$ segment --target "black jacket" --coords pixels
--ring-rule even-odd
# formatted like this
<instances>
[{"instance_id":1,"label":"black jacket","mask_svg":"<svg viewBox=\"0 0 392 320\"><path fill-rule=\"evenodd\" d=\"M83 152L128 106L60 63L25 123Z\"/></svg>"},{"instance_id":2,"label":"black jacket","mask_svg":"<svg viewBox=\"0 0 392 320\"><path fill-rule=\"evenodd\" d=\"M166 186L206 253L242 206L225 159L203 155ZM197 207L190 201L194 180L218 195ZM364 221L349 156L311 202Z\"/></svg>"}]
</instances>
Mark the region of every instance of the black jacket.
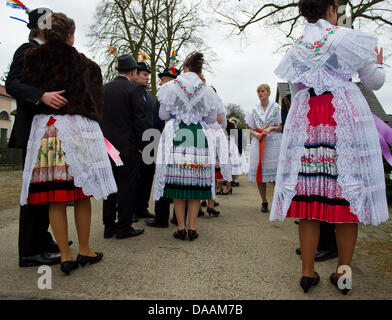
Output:
<instances>
[{"instance_id":1,"label":"black jacket","mask_svg":"<svg viewBox=\"0 0 392 320\"><path fill-rule=\"evenodd\" d=\"M31 128L32 120L35 114L36 104L45 92L44 90L27 84L22 83L21 79L24 66L25 53L27 49L34 48L39 46L38 42L33 40L28 43L25 43L16 50L6 81L5 85L7 93L14 97L17 101L17 112L9 143L9 148L26 148L27 146Z\"/></svg>"},{"instance_id":2,"label":"black jacket","mask_svg":"<svg viewBox=\"0 0 392 320\"><path fill-rule=\"evenodd\" d=\"M65 90L63 95L69 102L58 110L51 108L43 103L38 104L36 110L36 114L80 115L93 120L100 122L102 117L103 99L103 81L100 67L94 62L78 51L73 47L61 42L49 42L41 46L26 51L24 67L22 78L23 82L34 86L40 88L46 92Z\"/></svg>"},{"instance_id":3,"label":"black jacket","mask_svg":"<svg viewBox=\"0 0 392 320\"><path fill-rule=\"evenodd\" d=\"M145 91L143 86L130 81L126 78L122 76L118 76L112 81L104 85L104 100L102 129L104 136L113 144L116 149L120 151L120 156L128 157L143 149L146 143L142 141L142 137L143 133L148 127L146 112L147 108L145 97Z\"/></svg>"}]
</instances>

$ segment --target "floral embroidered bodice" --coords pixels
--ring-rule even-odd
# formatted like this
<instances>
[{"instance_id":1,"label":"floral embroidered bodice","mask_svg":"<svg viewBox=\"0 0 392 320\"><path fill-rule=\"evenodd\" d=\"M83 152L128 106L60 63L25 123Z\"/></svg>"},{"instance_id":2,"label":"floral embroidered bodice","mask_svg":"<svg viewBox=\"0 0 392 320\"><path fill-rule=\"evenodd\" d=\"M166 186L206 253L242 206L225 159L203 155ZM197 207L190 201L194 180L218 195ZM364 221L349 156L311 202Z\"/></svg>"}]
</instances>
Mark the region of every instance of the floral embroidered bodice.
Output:
<instances>
[{"instance_id":1,"label":"floral embroidered bodice","mask_svg":"<svg viewBox=\"0 0 392 320\"><path fill-rule=\"evenodd\" d=\"M273 121L280 111L280 106L276 103L270 103L265 111L262 108L261 104L260 104L255 108L252 110L252 114L256 125L258 129L264 129L270 126L271 126Z\"/></svg>"}]
</instances>

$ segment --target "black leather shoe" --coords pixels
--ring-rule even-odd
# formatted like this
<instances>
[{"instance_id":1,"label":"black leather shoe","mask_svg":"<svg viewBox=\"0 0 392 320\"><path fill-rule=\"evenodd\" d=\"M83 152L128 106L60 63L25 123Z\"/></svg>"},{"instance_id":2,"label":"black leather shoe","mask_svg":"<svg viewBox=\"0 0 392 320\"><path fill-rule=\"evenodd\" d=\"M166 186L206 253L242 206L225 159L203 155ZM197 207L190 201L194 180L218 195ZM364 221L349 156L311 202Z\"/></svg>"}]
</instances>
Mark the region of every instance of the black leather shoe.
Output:
<instances>
[{"instance_id":1,"label":"black leather shoe","mask_svg":"<svg viewBox=\"0 0 392 320\"><path fill-rule=\"evenodd\" d=\"M61 256L60 253L55 253L43 252L43 253L31 256L20 257L19 260L19 267L28 267L46 265L50 266L53 265L60 264L61 260Z\"/></svg>"},{"instance_id":2,"label":"black leather shoe","mask_svg":"<svg viewBox=\"0 0 392 320\"><path fill-rule=\"evenodd\" d=\"M338 251L336 250L329 251L325 251L317 250L315 256L315 261L318 262L324 261L338 257Z\"/></svg>"},{"instance_id":3,"label":"black leather shoe","mask_svg":"<svg viewBox=\"0 0 392 320\"><path fill-rule=\"evenodd\" d=\"M207 214L208 212L209 216L214 215L212 216L218 217L220 214L220 212L213 209L209 207L207 209Z\"/></svg>"},{"instance_id":4,"label":"black leather shoe","mask_svg":"<svg viewBox=\"0 0 392 320\"><path fill-rule=\"evenodd\" d=\"M199 235L196 230L190 230L192 229L188 230L188 236L190 241L194 241L193 240L198 238L199 236Z\"/></svg>"},{"instance_id":5,"label":"black leather shoe","mask_svg":"<svg viewBox=\"0 0 392 320\"><path fill-rule=\"evenodd\" d=\"M97 263L101 261L103 257L103 253L99 252L95 252L96 254L96 256L95 257L85 256L78 254L76 261L79 264L83 267L87 264L93 264Z\"/></svg>"},{"instance_id":6,"label":"black leather shoe","mask_svg":"<svg viewBox=\"0 0 392 320\"><path fill-rule=\"evenodd\" d=\"M340 289L338 285L338 283L339 277L335 277L335 273L332 273L329 279L332 284L342 292L342 294L346 295L351 289L346 288L344 289Z\"/></svg>"},{"instance_id":7,"label":"black leather shoe","mask_svg":"<svg viewBox=\"0 0 392 320\"><path fill-rule=\"evenodd\" d=\"M144 212L139 213L135 214L138 216L136 217L143 218L155 218L155 215L151 214L148 210L147 208Z\"/></svg>"},{"instance_id":8,"label":"black leather shoe","mask_svg":"<svg viewBox=\"0 0 392 320\"><path fill-rule=\"evenodd\" d=\"M316 286L320 281L320 277L318 273L316 271L315 274L316 278L310 277L306 277L304 276L301 278L300 285L304 291L306 294L312 286Z\"/></svg>"},{"instance_id":9,"label":"black leather shoe","mask_svg":"<svg viewBox=\"0 0 392 320\"><path fill-rule=\"evenodd\" d=\"M168 223L165 224L157 222L155 218L151 218L153 219L145 219L144 221L147 226L159 228L168 228Z\"/></svg>"},{"instance_id":10,"label":"black leather shoe","mask_svg":"<svg viewBox=\"0 0 392 320\"><path fill-rule=\"evenodd\" d=\"M231 184L232 187L239 187L240 186L239 182L232 181Z\"/></svg>"},{"instance_id":11,"label":"black leather shoe","mask_svg":"<svg viewBox=\"0 0 392 320\"><path fill-rule=\"evenodd\" d=\"M122 239L139 236L140 235L144 233L144 229L135 229L132 227L131 226L129 230L124 232L119 232L119 230L116 234L116 238L118 239Z\"/></svg>"},{"instance_id":12,"label":"black leather shoe","mask_svg":"<svg viewBox=\"0 0 392 320\"><path fill-rule=\"evenodd\" d=\"M78 262L74 261L66 261L61 263L61 271L66 275L70 275L70 272L75 269L77 269L79 265Z\"/></svg>"},{"instance_id":13,"label":"black leather shoe","mask_svg":"<svg viewBox=\"0 0 392 320\"><path fill-rule=\"evenodd\" d=\"M46 248L45 252L46 251L50 253L60 253L60 250L56 242L52 241L51 241ZM73 243L74 242L70 240L69 242L68 240L68 244L70 247Z\"/></svg>"},{"instance_id":14,"label":"black leather shoe","mask_svg":"<svg viewBox=\"0 0 392 320\"><path fill-rule=\"evenodd\" d=\"M177 230L173 235L173 237L178 239L185 240L187 235L186 230L184 229L182 230Z\"/></svg>"},{"instance_id":15,"label":"black leather shoe","mask_svg":"<svg viewBox=\"0 0 392 320\"><path fill-rule=\"evenodd\" d=\"M301 249L299 248L298 247L295 251L297 255L301 255Z\"/></svg>"},{"instance_id":16,"label":"black leather shoe","mask_svg":"<svg viewBox=\"0 0 392 320\"><path fill-rule=\"evenodd\" d=\"M137 223L139 220L139 218L135 215L133 215L132 218L132 223Z\"/></svg>"},{"instance_id":17,"label":"black leather shoe","mask_svg":"<svg viewBox=\"0 0 392 320\"><path fill-rule=\"evenodd\" d=\"M233 192L232 187L229 191L225 192L222 191L222 195L230 195L228 194L232 195L232 190Z\"/></svg>"},{"instance_id":18,"label":"black leather shoe","mask_svg":"<svg viewBox=\"0 0 392 320\"><path fill-rule=\"evenodd\" d=\"M262 203L262 205L261 212L266 213L268 213L268 203L266 202L267 203Z\"/></svg>"},{"instance_id":19,"label":"black leather shoe","mask_svg":"<svg viewBox=\"0 0 392 320\"><path fill-rule=\"evenodd\" d=\"M206 201L202 201L201 206L203 207L207 207L207 202ZM215 208L217 206L219 206L219 204L220 203L216 202L214 204Z\"/></svg>"},{"instance_id":20,"label":"black leather shoe","mask_svg":"<svg viewBox=\"0 0 392 320\"><path fill-rule=\"evenodd\" d=\"M204 211L201 209L199 209L198 216L198 217L203 216L205 215Z\"/></svg>"},{"instance_id":21,"label":"black leather shoe","mask_svg":"<svg viewBox=\"0 0 392 320\"><path fill-rule=\"evenodd\" d=\"M115 224L113 225L105 225L104 232L104 238L109 239L107 238L111 238L116 234L117 230L117 225Z\"/></svg>"},{"instance_id":22,"label":"black leather shoe","mask_svg":"<svg viewBox=\"0 0 392 320\"><path fill-rule=\"evenodd\" d=\"M295 220L294 223L298 225L299 225L299 220Z\"/></svg>"}]
</instances>

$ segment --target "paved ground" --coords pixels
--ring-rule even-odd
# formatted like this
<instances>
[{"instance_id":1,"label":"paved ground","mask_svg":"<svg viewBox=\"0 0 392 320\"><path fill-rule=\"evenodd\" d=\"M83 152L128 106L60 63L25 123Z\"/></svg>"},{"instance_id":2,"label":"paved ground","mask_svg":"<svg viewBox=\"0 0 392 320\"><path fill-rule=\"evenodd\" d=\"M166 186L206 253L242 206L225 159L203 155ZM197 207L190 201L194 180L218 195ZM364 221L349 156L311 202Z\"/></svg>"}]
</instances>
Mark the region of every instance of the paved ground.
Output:
<instances>
[{"instance_id":1,"label":"paved ground","mask_svg":"<svg viewBox=\"0 0 392 320\"><path fill-rule=\"evenodd\" d=\"M18 201L21 175L20 171L8 172L1 171L0 176L0 272L1 278L0 299L192 299L341 299L392 299L392 220L378 228L361 226L359 240L353 263L353 290L345 297L327 280L337 263L337 259L315 264L321 277L321 284L305 295L299 285L301 265L299 257L293 252L298 245L297 227L291 219L284 222L268 222L268 215L259 212L260 201L256 186L247 182L246 177L240 178L241 188L234 188L233 196L219 196L221 217L203 217L198 220L199 239L193 242L176 240L172 236L175 226L165 229L154 229L146 227L145 235L125 240L103 239L103 227L101 223L101 201L93 201L93 220L91 236L92 248L103 252L105 256L101 263L76 270L68 277L63 275L58 266L53 267L52 290L40 290L37 285L38 277L37 268L18 268L17 251L18 225L18 209L15 205ZM77 242L72 213L73 209L69 207L70 238ZM73 244L72 251L77 255L77 245ZM270 184L268 192L271 202L272 188ZM143 228L143 221L135 225Z\"/></svg>"}]
</instances>

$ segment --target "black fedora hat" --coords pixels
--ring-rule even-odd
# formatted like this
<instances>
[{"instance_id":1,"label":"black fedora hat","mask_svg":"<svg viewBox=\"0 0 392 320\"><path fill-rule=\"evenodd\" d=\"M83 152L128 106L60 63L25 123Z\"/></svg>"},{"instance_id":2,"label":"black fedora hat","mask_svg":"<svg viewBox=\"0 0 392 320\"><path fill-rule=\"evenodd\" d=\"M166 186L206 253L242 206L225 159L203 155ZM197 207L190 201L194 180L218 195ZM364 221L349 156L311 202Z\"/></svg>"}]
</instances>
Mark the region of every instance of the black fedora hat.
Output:
<instances>
[{"instance_id":1,"label":"black fedora hat","mask_svg":"<svg viewBox=\"0 0 392 320\"><path fill-rule=\"evenodd\" d=\"M164 69L164 71L158 74L159 77L166 76L174 78L176 78L182 73L179 70L173 67L168 68Z\"/></svg>"},{"instance_id":2,"label":"black fedora hat","mask_svg":"<svg viewBox=\"0 0 392 320\"><path fill-rule=\"evenodd\" d=\"M151 73L151 72L148 68L146 64L143 62L138 62L137 65L137 70L140 71L147 71L150 75Z\"/></svg>"},{"instance_id":3,"label":"black fedora hat","mask_svg":"<svg viewBox=\"0 0 392 320\"><path fill-rule=\"evenodd\" d=\"M126 54L118 57L118 63L116 67L117 70L120 71L129 71L137 68L137 65L132 55Z\"/></svg>"},{"instance_id":4,"label":"black fedora hat","mask_svg":"<svg viewBox=\"0 0 392 320\"><path fill-rule=\"evenodd\" d=\"M41 18L53 12L51 9L43 7L32 10L28 14L29 22L27 25L28 28L31 29L39 28L39 23Z\"/></svg>"}]
</instances>

